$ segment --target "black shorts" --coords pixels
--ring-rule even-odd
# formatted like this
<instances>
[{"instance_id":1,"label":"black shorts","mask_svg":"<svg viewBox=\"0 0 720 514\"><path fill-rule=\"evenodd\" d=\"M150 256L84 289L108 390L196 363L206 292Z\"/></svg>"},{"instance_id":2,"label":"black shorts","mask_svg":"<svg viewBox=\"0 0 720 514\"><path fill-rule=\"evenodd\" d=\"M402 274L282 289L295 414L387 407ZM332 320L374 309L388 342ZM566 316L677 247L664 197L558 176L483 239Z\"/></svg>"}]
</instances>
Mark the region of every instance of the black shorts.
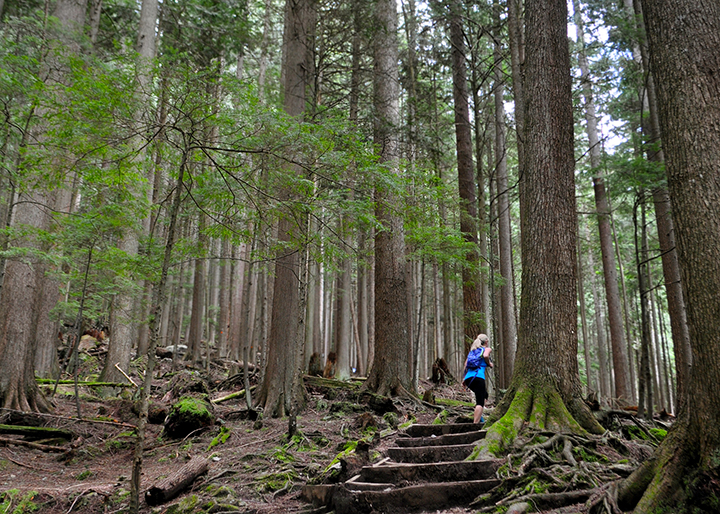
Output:
<instances>
[{"instance_id":1,"label":"black shorts","mask_svg":"<svg viewBox=\"0 0 720 514\"><path fill-rule=\"evenodd\" d=\"M472 377L467 379L464 383L475 395L476 399L476 405L484 406L486 401L488 397L488 392L487 394L485 379L478 377Z\"/></svg>"}]
</instances>

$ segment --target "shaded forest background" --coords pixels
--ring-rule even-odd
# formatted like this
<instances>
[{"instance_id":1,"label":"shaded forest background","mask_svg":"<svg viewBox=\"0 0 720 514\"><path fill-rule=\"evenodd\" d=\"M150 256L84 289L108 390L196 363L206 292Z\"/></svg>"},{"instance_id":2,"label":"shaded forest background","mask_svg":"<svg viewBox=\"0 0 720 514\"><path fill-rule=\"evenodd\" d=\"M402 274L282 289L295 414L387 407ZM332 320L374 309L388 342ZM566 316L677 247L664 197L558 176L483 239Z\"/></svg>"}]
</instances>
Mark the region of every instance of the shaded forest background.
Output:
<instances>
[{"instance_id":1,"label":"shaded forest background","mask_svg":"<svg viewBox=\"0 0 720 514\"><path fill-rule=\"evenodd\" d=\"M34 318L34 373L42 378L58 376L58 336L93 328L110 334L110 359L101 379L122 382L130 361L147 353L151 331L148 327L171 224L175 232L158 330L158 346L187 345L187 358L200 365L210 356L266 365L278 255L301 255L302 270L303 370L316 352L322 369L330 352L336 354L335 373L340 378L366 374L374 358L373 238L384 229L373 202L385 188L406 233L408 329L413 382L430 374L434 360L444 358L455 375L461 372L467 340L480 330L490 332L499 363L492 385L505 390L509 382L516 343L520 274L517 128L510 19L507 5L457 2L399 5L399 174L382 164L373 148L373 40L378 27L367 2L316 2L307 14L305 100L300 117L283 110L285 8L282 2L260 2L165 2L152 8L132 2L91 2L72 19L62 12L63 3L5 2L2 7L4 120L2 138L3 271L15 259L34 260L40 270L34 298L12 300ZM583 384L605 404L617 397L634 406L645 393L649 410L675 412L678 344L673 338L668 307L672 302L660 257L666 254L657 222L667 216L663 168L657 157L657 134L652 132L643 36L632 2L578 2L569 29L573 63L578 234L580 374ZM465 149L455 150L458 107L465 99ZM278 223L288 218L296 224L291 237L278 237ZM22 207L33 205L43 219L22 220ZM462 222L469 205L474 212L472 225Z\"/></svg>"},{"instance_id":2,"label":"shaded forest background","mask_svg":"<svg viewBox=\"0 0 720 514\"><path fill-rule=\"evenodd\" d=\"M657 451L611 494L623 507L646 513L677 503L690 507L717 503L718 451L717 359L720 195L717 190L718 107L717 60L720 8L712 3L527 0L500 2L329 1L300 0L159 2L60 0L53 2L0 2L1 195L0 396L5 410L51 411L36 382L78 370L80 336L108 340L105 364L97 378L110 388L127 381L132 366L144 369L129 510L137 511L150 389L157 357L208 372L214 358L244 371L247 406L293 423L307 400L302 375L322 373L343 380L362 375L366 390L416 401L419 381L444 364L458 378L470 343L480 331L490 333L497 364L491 383L500 402L472 459L509 450L524 429L599 435L604 431L587 405L636 407L641 416L679 414L678 422ZM260 384L252 395L247 379L250 368L260 370Z\"/></svg>"}]
</instances>

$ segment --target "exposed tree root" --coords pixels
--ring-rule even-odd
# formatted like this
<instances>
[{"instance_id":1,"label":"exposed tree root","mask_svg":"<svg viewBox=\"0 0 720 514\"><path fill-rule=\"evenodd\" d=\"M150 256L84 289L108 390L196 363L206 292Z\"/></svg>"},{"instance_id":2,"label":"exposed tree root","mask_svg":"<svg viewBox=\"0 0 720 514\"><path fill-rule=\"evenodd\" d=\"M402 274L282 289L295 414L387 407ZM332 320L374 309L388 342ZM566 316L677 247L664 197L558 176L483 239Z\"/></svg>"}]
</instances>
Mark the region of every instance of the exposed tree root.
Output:
<instances>
[{"instance_id":1,"label":"exposed tree root","mask_svg":"<svg viewBox=\"0 0 720 514\"><path fill-rule=\"evenodd\" d=\"M616 433L606 432L602 436L592 435L584 431L574 432L570 431L556 432L544 429L528 429L528 423L515 436L504 465L498 469L497 476L503 482L496 489L477 498L471 506L482 512L492 512L498 507L521 502L530 503L535 510L555 509L577 504L578 512L590 514L621 514L621 506L618 502L618 486L629 473L639 467L642 460L647 466L647 453L638 454L638 444L634 441L623 439L622 429ZM649 442L654 445L654 438Z\"/></svg>"}]
</instances>

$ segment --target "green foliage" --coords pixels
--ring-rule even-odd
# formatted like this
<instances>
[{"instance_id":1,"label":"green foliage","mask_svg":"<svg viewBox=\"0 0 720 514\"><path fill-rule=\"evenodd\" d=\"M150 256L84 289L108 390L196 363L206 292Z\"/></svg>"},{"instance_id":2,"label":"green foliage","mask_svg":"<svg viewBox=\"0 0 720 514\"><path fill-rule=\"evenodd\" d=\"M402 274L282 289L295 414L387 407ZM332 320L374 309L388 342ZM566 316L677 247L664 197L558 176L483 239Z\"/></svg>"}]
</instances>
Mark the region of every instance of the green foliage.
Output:
<instances>
[{"instance_id":1,"label":"green foliage","mask_svg":"<svg viewBox=\"0 0 720 514\"><path fill-rule=\"evenodd\" d=\"M0 514L25 514L37 511L39 507L33 500L39 493L32 491L22 495L18 489L13 489L0 493Z\"/></svg>"}]
</instances>

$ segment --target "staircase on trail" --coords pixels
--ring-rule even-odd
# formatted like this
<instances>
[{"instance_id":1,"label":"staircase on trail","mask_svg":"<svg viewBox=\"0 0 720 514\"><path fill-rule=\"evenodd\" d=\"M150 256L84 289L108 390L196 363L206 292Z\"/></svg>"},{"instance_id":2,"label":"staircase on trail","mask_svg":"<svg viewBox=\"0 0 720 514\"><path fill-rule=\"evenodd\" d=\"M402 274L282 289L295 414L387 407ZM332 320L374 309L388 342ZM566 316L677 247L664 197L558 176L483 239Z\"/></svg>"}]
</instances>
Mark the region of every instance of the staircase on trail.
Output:
<instances>
[{"instance_id":1,"label":"staircase on trail","mask_svg":"<svg viewBox=\"0 0 720 514\"><path fill-rule=\"evenodd\" d=\"M468 423L430 425L416 424L409 427L395 441L396 447L387 448L387 457L372 466L364 466L358 474L341 484L308 486L303 487L302 497L316 507L326 507L338 514L373 513L404 513L430 511L468 505L478 496L491 490L500 483L494 476L501 462L495 459L487 460L464 461L472 452L477 441L485 437L485 431L480 429L479 425Z\"/></svg>"}]
</instances>

